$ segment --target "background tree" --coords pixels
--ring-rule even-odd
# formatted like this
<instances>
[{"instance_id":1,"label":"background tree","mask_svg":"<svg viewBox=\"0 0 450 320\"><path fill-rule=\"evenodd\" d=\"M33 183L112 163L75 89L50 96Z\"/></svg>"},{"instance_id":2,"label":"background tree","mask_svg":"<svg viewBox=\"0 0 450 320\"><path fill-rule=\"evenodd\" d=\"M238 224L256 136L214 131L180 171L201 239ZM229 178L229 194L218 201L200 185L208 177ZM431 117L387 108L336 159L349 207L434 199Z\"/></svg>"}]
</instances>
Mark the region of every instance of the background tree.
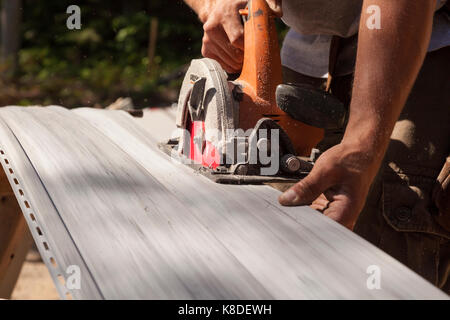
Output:
<instances>
[{"instance_id":1,"label":"background tree","mask_svg":"<svg viewBox=\"0 0 450 320\"><path fill-rule=\"evenodd\" d=\"M9 77L15 73L17 69L18 57L18 53L20 45L21 33L21 22L22 0L3 0L1 4L1 12L0 16L1 22L1 39L0 62L3 67L2 75Z\"/></svg>"}]
</instances>

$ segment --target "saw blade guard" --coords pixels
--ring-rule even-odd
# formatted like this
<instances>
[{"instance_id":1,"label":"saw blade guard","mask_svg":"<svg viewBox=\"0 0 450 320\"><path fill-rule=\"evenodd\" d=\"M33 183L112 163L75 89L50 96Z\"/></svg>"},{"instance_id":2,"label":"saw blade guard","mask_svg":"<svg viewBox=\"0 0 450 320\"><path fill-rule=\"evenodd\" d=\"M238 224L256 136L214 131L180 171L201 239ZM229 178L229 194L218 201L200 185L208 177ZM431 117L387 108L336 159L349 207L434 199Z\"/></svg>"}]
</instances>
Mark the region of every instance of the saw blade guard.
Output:
<instances>
[{"instance_id":1,"label":"saw blade guard","mask_svg":"<svg viewBox=\"0 0 450 320\"><path fill-rule=\"evenodd\" d=\"M193 60L187 72L182 85L179 98L176 123L178 128L182 129L180 135L180 140L178 152L186 157L203 164L208 167L217 167L220 163L222 155L228 153L229 144L227 144L238 124L239 105L233 98L231 84L227 79L227 74L217 61L207 58Z\"/></svg>"}]
</instances>

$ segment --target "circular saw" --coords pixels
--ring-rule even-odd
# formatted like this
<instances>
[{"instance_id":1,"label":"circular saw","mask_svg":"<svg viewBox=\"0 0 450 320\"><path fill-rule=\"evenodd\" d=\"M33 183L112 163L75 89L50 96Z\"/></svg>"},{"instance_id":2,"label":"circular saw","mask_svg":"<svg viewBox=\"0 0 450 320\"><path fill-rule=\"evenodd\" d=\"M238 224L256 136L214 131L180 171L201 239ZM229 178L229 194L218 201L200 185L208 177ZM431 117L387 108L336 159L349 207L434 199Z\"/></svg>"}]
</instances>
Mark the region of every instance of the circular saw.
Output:
<instances>
[{"instance_id":1,"label":"circular saw","mask_svg":"<svg viewBox=\"0 0 450 320\"><path fill-rule=\"evenodd\" d=\"M244 59L242 72L236 80L230 80L228 75L216 61L208 58L193 60L184 78L179 97L176 124L180 131L179 136L160 145L162 149L198 170L216 182L227 183L258 183L288 181L296 181L309 172L313 165L308 157L314 147L323 137L323 130L303 123L293 118L278 107L276 99L277 86L282 83L281 59L275 23L275 16L268 6L265 0L251 0L245 9L239 11L244 24Z\"/></svg>"}]
</instances>

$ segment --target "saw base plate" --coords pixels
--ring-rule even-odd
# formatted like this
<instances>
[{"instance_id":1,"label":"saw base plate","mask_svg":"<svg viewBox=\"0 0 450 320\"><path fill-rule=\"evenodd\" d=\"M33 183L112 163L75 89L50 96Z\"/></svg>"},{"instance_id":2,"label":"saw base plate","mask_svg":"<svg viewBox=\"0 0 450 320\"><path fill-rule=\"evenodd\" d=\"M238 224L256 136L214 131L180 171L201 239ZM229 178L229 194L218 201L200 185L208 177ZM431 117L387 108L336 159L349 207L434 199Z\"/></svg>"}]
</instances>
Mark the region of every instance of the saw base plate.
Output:
<instances>
[{"instance_id":1,"label":"saw base plate","mask_svg":"<svg viewBox=\"0 0 450 320\"><path fill-rule=\"evenodd\" d=\"M250 175L239 175L231 173L225 173L208 168L205 167L200 164L194 163L188 159L178 155L175 159L196 171L214 182L222 184L230 184L241 185L246 184L259 185L275 183L282 183L293 184L304 178L309 173L307 172L301 173L297 175L276 175L272 176ZM159 149L173 158L175 154L179 154L175 150L178 145L174 140L158 143Z\"/></svg>"}]
</instances>

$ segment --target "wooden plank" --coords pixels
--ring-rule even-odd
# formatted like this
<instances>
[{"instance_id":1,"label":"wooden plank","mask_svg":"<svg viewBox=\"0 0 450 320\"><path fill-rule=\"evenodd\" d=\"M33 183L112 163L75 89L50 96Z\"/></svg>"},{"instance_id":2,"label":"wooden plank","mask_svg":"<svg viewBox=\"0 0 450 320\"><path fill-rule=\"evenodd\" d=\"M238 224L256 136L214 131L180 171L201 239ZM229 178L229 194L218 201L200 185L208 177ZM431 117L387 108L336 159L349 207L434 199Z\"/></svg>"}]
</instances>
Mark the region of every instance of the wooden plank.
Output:
<instances>
[{"instance_id":1,"label":"wooden plank","mask_svg":"<svg viewBox=\"0 0 450 320\"><path fill-rule=\"evenodd\" d=\"M165 107L167 108L149 109L145 109L143 118L134 118L135 123L140 127L142 131L147 133L147 137L156 143L164 141L170 138L176 131L176 127L175 123L176 119L176 107Z\"/></svg>"},{"instance_id":2,"label":"wooden plank","mask_svg":"<svg viewBox=\"0 0 450 320\"><path fill-rule=\"evenodd\" d=\"M65 251L65 246L74 248L92 277L82 281L93 282L103 298L273 298L277 299L310 298L446 298L447 296L405 267L364 240L327 218L308 208L283 208L276 203L278 192L268 187L218 185L197 174L190 169L173 161L157 149L155 143L160 137L147 122L136 125L137 121L124 112L82 109L71 112L61 108L2 108L0 114L25 152L27 161L22 155L13 155L14 162L32 164L34 173L25 174L21 180L28 180L29 174L35 182L37 176L46 192L47 204L55 216L43 218L63 225L72 242L58 245L57 240L63 234L53 235L52 228L45 231L51 234L59 250ZM369 290L365 284L369 275L365 272L370 264L379 266L382 273L382 286L380 290ZM26 190L39 189L39 183Z\"/></svg>"}]
</instances>

